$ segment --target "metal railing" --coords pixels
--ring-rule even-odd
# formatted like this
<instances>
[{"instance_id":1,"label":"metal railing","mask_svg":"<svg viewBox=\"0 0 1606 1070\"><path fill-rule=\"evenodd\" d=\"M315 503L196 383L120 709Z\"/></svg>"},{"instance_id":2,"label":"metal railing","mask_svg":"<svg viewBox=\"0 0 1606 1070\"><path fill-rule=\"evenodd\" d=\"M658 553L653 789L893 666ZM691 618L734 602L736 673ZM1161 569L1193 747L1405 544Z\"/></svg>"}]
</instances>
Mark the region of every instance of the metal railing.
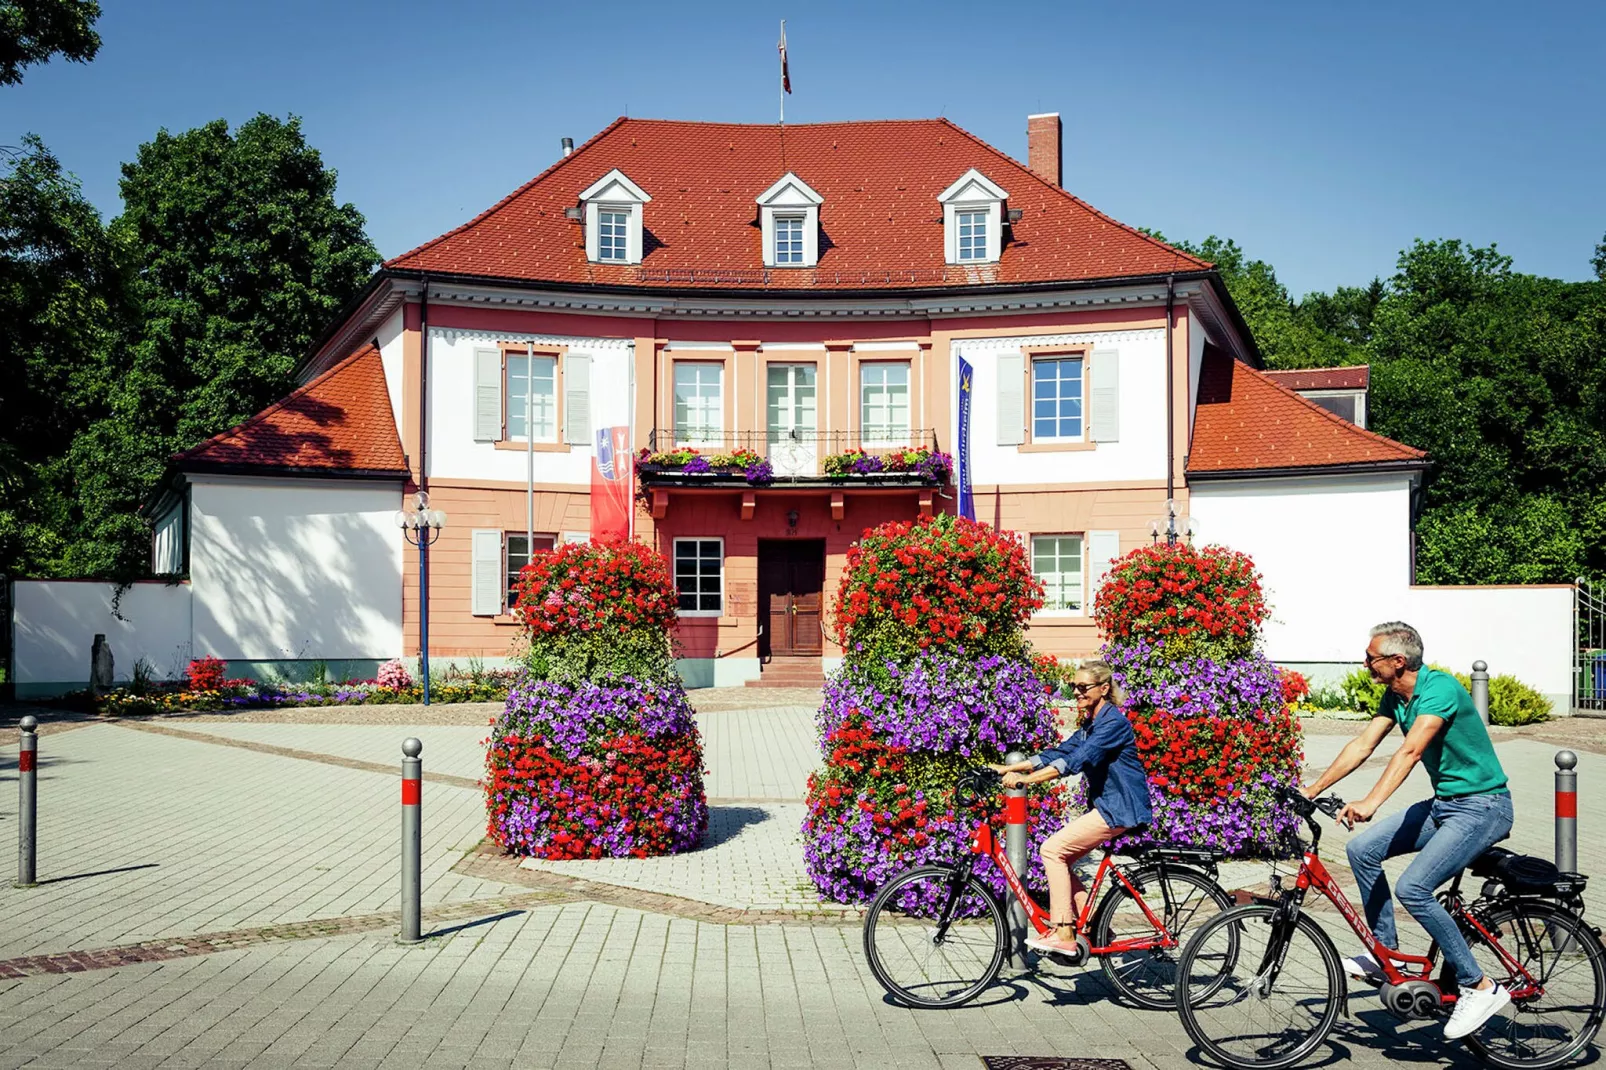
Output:
<instances>
[{"instance_id":1,"label":"metal railing","mask_svg":"<svg viewBox=\"0 0 1606 1070\"><path fill-rule=\"evenodd\" d=\"M782 478L810 478L821 474L821 461L826 457L859 448L870 454L882 454L896 450L925 448L935 452L939 448L935 429L863 429L853 432L792 429L763 431L709 432L693 429L654 428L648 435L648 448L653 452L667 452L682 448L693 448L705 456L748 449L770 461L774 476Z\"/></svg>"},{"instance_id":2,"label":"metal railing","mask_svg":"<svg viewBox=\"0 0 1606 1070\"><path fill-rule=\"evenodd\" d=\"M1575 638L1573 695L1573 710L1606 711L1606 592L1580 576L1575 582Z\"/></svg>"}]
</instances>

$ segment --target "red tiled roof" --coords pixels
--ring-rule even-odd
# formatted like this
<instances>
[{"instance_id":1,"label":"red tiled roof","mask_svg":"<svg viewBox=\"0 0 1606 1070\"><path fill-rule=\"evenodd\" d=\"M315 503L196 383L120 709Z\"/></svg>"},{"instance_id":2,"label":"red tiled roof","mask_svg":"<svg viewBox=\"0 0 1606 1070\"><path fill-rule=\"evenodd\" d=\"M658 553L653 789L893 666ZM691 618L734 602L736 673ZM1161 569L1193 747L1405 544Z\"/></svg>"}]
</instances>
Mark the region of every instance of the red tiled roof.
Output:
<instances>
[{"instance_id":1,"label":"red tiled roof","mask_svg":"<svg viewBox=\"0 0 1606 1070\"><path fill-rule=\"evenodd\" d=\"M1202 270L1209 265L1113 220L946 120L846 122L785 126L621 119L464 226L387 262L389 268L563 283L692 288L874 289L1093 280ZM1007 209L1022 211L997 264L961 267L944 264L943 212L937 196L972 167L1008 191ZM583 190L616 167L651 196L643 211L645 256L638 267L587 262L582 224L564 217ZM764 270L756 198L790 170L822 196L818 268Z\"/></svg>"},{"instance_id":2,"label":"red tiled roof","mask_svg":"<svg viewBox=\"0 0 1606 1070\"><path fill-rule=\"evenodd\" d=\"M354 472L392 472L405 476L407 468L394 421L379 351L369 344L280 401L233 428L172 457L179 469L205 468L214 466Z\"/></svg>"},{"instance_id":3,"label":"red tiled roof","mask_svg":"<svg viewBox=\"0 0 1606 1070\"><path fill-rule=\"evenodd\" d=\"M1210 345L1203 360L1188 467L1189 475L1196 474L1414 462L1424 462L1427 453L1355 426L1278 383L1270 375L1255 370Z\"/></svg>"},{"instance_id":4,"label":"red tiled roof","mask_svg":"<svg viewBox=\"0 0 1606 1070\"><path fill-rule=\"evenodd\" d=\"M1264 373L1282 386L1294 391L1315 390L1367 390L1369 385L1369 365L1359 365L1327 368L1269 371Z\"/></svg>"}]
</instances>

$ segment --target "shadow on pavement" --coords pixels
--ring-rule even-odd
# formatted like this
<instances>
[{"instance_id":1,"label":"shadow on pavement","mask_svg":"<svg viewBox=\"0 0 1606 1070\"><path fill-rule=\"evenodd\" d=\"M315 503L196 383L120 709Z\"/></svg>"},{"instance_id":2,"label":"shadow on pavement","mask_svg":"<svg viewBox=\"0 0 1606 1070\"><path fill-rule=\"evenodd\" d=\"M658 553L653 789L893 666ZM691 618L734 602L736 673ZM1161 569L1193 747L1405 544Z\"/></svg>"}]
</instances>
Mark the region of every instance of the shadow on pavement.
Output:
<instances>
[{"instance_id":1,"label":"shadow on pavement","mask_svg":"<svg viewBox=\"0 0 1606 1070\"><path fill-rule=\"evenodd\" d=\"M523 910L509 910L500 913L468 921L452 926L433 930L423 934L424 938L438 937L448 935L476 927L519 916L527 912Z\"/></svg>"},{"instance_id":2,"label":"shadow on pavement","mask_svg":"<svg viewBox=\"0 0 1606 1070\"><path fill-rule=\"evenodd\" d=\"M720 846L733 840L747 827L769 820L771 815L762 808L754 806L722 806L716 805L709 808L709 825L699 849L704 850Z\"/></svg>"},{"instance_id":3,"label":"shadow on pavement","mask_svg":"<svg viewBox=\"0 0 1606 1070\"><path fill-rule=\"evenodd\" d=\"M64 876L57 877L36 881L39 886L89 878L131 872L151 868L157 868L159 863L152 862Z\"/></svg>"}]
</instances>

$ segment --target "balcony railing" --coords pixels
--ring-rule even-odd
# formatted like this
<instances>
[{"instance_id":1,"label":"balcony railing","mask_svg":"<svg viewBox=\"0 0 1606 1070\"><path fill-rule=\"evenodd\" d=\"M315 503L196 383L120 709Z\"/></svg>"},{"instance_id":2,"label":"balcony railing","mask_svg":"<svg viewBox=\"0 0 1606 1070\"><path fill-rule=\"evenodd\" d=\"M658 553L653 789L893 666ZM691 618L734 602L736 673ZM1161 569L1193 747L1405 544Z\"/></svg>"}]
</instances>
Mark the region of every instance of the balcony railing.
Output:
<instances>
[{"instance_id":1,"label":"balcony railing","mask_svg":"<svg viewBox=\"0 0 1606 1070\"><path fill-rule=\"evenodd\" d=\"M935 429L862 429L856 432L799 430L716 432L654 428L648 435L648 450L654 456L688 449L705 458L747 450L769 462L771 480L778 483L811 482L822 480L864 482L882 484L930 485L947 482L948 466L944 463L929 463L917 470L879 468L879 462L889 454L918 450L939 454ZM650 458L637 465L644 482L681 482L686 473L682 464L653 463ZM697 472L699 483L722 474L731 480L746 481L743 471L719 473ZM844 457L852 451L863 451L867 459L855 461Z\"/></svg>"}]
</instances>

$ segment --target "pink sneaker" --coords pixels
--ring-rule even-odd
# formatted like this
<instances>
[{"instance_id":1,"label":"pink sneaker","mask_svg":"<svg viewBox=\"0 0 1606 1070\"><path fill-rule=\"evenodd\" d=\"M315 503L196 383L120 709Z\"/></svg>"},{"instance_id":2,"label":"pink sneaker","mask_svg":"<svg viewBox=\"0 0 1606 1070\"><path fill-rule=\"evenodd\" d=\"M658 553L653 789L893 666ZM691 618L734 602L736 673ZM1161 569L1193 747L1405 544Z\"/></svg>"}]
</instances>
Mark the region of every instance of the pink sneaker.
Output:
<instances>
[{"instance_id":1,"label":"pink sneaker","mask_svg":"<svg viewBox=\"0 0 1606 1070\"><path fill-rule=\"evenodd\" d=\"M1026 946L1042 952L1075 955L1079 954L1079 946L1075 940L1066 941L1061 939L1056 935L1041 935L1035 934L1025 939Z\"/></svg>"}]
</instances>

